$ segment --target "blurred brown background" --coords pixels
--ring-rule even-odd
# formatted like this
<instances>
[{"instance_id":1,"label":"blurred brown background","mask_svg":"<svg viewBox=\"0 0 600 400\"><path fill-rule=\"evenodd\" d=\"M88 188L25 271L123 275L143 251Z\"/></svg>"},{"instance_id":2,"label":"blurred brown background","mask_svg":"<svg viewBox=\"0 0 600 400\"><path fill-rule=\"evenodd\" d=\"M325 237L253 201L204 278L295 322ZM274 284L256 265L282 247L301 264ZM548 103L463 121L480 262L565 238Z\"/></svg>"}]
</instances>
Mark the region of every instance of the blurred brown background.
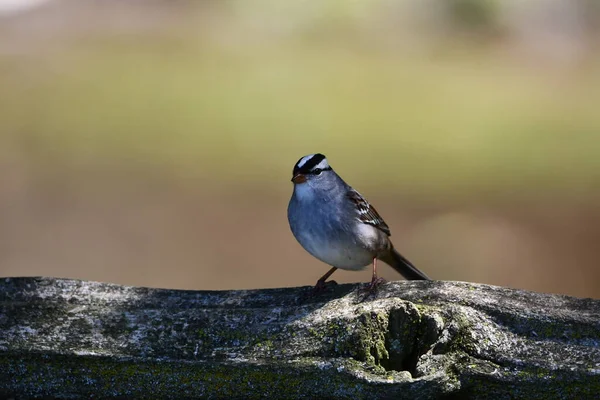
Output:
<instances>
[{"instance_id":1,"label":"blurred brown background","mask_svg":"<svg viewBox=\"0 0 600 400\"><path fill-rule=\"evenodd\" d=\"M236 0L188 1L112 0L0 1L0 276L46 275L169 288L214 289L312 285L328 268L303 251L289 232L286 215L292 165L303 155L323 151L337 171L377 207L391 227L396 248L435 279L472 281L581 296L600 297L600 114L600 3L593 0L426 0L318 1ZM370 270L357 273L339 271L333 276L338 282L369 281ZM381 270L386 279L401 279L387 266Z\"/></svg>"}]
</instances>

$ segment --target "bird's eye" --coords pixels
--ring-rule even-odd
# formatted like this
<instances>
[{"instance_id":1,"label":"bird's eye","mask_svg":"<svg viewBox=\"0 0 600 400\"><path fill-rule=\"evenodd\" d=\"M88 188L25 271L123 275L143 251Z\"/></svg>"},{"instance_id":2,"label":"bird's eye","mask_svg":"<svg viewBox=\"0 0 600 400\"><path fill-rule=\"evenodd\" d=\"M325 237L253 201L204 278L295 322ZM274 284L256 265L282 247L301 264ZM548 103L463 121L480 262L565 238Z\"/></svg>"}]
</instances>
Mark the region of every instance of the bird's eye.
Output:
<instances>
[{"instance_id":1,"label":"bird's eye","mask_svg":"<svg viewBox=\"0 0 600 400\"><path fill-rule=\"evenodd\" d=\"M323 170L318 168L316 170L315 168L312 172L314 173L312 174L319 175L320 175Z\"/></svg>"}]
</instances>

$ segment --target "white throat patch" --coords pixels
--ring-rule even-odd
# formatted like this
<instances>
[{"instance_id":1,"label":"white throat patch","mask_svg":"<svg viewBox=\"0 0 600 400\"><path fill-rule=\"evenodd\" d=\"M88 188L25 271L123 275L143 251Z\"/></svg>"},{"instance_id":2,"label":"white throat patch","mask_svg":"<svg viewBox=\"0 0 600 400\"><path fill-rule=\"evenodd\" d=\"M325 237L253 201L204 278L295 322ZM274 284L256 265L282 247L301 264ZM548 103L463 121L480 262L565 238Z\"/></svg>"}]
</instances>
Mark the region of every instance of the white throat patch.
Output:
<instances>
[{"instance_id":1,"label":"white throat patch","mask_svg":"<svg viewBox=\"0 0 600 400\"><path fill-rule=\"evenodd\" d=\"M305 183L302 184L294 185L294 191L297 198L301 201L312 200L314 197L314 190L309 184Z\"/></svg>"}]
</instances>

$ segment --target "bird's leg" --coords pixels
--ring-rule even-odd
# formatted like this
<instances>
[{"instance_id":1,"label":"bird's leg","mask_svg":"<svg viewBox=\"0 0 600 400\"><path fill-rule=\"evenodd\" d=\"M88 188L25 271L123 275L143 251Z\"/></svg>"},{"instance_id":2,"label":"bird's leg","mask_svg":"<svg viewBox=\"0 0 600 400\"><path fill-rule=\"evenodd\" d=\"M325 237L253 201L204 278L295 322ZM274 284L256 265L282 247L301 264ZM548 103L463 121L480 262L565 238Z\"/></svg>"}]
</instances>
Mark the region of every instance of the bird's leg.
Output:
<instances>
[{"instance_id":1,"label":"bird's leg","mask_svg":"<svg viewBox=\"0 0 600 400\"><path fill-rule=\"evenodd\" d=\"M378 285L379 285L386 282L384 278L379 278L377 275L377 260L376 256L373 260L373 270L372 279L370 284L368 288L369 291L372 291L376 289Z\"/></svg>"},{"instance_id":2,"label":"bird's leg","mask_svg":"<svg viewBox=\"0 0 600 400\"><path fill-rule=\"evenodd\" d=\"M337 267L332 267L329 271L322 276L317 282L314 288L314 292L319 292L325 289L326 285L326 281L337 269ZM335 284L335 283L336 282L332 281L331 282Z\"/></svg>"}]
</instances>

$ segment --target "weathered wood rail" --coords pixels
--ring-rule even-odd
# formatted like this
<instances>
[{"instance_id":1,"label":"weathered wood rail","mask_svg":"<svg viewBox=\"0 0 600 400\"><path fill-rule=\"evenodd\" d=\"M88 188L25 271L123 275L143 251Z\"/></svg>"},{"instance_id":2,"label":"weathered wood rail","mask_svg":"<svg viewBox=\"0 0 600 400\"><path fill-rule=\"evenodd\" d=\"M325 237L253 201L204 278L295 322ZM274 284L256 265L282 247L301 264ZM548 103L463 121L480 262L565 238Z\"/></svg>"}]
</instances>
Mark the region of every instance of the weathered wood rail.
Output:
<instances>
[{"instance_id":1,"label":"weathered wood rail","mask_svg":"<svg viewBox=\"0 0 600 400\"><path fill-rule=\"evenodd\" d=\"M1 278L0 283L0 398L258 398L293 398L504 399L600 399L600 300L572 298L469 283L433 281L391 282L382 286L377 294L364 298L360 285L340 285L323 294L312 296L308 287L238 291L184 291L129 287L93 282L46 278Z\"/></svg>"}]
</instances>

